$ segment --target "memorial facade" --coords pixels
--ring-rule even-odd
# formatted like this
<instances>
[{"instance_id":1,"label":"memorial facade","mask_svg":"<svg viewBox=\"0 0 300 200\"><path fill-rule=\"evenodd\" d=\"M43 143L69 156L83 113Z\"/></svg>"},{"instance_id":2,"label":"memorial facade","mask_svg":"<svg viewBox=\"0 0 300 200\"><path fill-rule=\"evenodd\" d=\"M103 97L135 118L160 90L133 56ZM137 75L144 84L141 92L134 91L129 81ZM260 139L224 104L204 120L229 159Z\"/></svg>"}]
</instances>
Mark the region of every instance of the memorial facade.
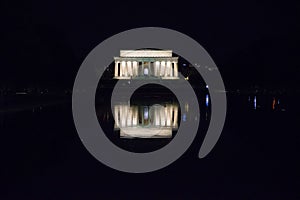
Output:
<instances>
[{"instance_id":1,"label":"memorial facade","mask_svg":"<svg viewBox=\"0 0 300 200\"><path fill-rule=\"evenodd\" d=\"M172 57L172 50L120 50L120 57L114 57L115 66L114 77L116 79L129 79L148 78L169 79L179 79L178 74L178 57Z\"/></svg>"}]
</instances>

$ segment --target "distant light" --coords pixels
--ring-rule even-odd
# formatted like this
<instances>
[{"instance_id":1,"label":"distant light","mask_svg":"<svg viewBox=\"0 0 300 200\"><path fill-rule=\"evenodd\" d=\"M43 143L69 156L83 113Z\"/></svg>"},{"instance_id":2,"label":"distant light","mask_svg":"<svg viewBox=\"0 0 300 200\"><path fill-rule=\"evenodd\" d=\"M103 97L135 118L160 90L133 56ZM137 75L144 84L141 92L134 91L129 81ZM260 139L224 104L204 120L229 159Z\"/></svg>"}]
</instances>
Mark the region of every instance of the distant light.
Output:
<instances>
[{"instance_id":1,"label":"distant light","mask_svg":"<svg viewBox=\"0 0 300 200\"><path fill-rule=\"evenodd\" d=\"M272 107L273 110L275 110L276 100L277 99L273 98Z\"/></svg>"},{"instance_id":2,"label":"distant light","mask_svg":"<svg viewBox=\"0 0 300 200\"><path fill-rule=\"evenodd\" d=\"M184 64L183 62L183 66L186 66L185 62Z\"/></svg>"},{"instance_id":3,"label":"distant light","mask_svg":"<svg viewBox=\"0 0 300 200\"><path fill-rule=\"evenodd\" d=\"M186 77L185 80L189 80L189 77Z\"/></svg>"},{"instance_id":4,"label":"distant light","mask_svg":"<svg viewBox=\"0 0 300 200\"><path fill-rule=\"evenodd\" d=\"M184 113L182 117L182 120L185 122L187 119L186 113Z\"/></svg>"},{"instance_id":5,"label":"distant light","mask_svg":"<svg viewBox=\"0 0 300 200\"><path fill-rule=\"evenodd\" d=\"M209 97L207 93L206 95L206 106L210 105L209 104Z\"/></svg>"},{"instance_id":6,"label":"distant light","mask_svg":"<svg viewBox=\"0 0 300 200\"><path fill-rule=\"evenodd\" d=\"M207 84L206 86L207 90L209 87Z\"/></svg>"},{"instance_id":7,"label":"distant light","mask_svg":"<svg viewBox=\"0 0 300 200\"><path fill-rule=\"evenodd\" d=\"M256 95L254 98L254 109L258 108L257 107Z\"/></svg>"}]
</instances>

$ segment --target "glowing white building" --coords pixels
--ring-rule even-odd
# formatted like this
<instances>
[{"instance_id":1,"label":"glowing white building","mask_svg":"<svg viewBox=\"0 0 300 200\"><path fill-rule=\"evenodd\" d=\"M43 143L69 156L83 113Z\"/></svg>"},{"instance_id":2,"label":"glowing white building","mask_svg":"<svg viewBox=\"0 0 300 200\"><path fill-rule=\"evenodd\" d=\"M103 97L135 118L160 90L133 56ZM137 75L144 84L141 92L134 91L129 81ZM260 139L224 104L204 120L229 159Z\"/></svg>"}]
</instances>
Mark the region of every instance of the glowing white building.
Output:
<instances>
[{"instance_id":1,"label":"glowing white building","mask_svg":"<svg viewBox=\"0 0 300 200\"><path fill-rule=\"evenodd\" d=\"M172 57L172 50L120 50L120 57L114 57L115 63L115 68L114 79L122 79L143 78L150 78L173 79L178 79L178 57Z\"/></svg>"}]
</instances>

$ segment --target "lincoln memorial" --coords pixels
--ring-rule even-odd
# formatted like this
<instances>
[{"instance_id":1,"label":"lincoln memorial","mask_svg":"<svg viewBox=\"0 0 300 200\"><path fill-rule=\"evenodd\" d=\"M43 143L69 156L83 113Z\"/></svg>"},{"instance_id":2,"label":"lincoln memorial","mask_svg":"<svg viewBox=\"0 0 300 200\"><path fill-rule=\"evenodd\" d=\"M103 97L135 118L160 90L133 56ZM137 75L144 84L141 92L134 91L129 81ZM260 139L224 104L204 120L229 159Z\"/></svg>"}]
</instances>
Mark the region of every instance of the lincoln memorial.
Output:
<instances>
[{"instance_id":1,"label":"lincoln memorial","mask_svg":"<svg viewBox=\"0 0 300 200\"><path fill-rule=\"evenodd\" d=\"M175 79L179 79L178 74L178 57L172 57L172 50L120 50L120 57L114 57L115 65L114 79L137 79L142 78Z\"/></svg>"}]
</instances>

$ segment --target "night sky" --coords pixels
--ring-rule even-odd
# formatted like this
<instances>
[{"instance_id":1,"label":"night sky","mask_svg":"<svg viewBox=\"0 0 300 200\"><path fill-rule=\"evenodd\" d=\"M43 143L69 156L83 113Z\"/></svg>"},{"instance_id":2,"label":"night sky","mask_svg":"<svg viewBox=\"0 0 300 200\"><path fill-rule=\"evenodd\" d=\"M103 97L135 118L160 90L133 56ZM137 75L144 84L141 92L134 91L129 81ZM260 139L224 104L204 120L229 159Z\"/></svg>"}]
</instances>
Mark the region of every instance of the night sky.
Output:
<instances>
[{"instance_id":1,"label":"night sky","mask_svg":"<svg viewBox=\"0 0 300 200\"><path fill-rule=\"evenodd\" d=\"M1 72L0 76L2 85L16 87L39 86L48 86L72 88L73 82L80 65L89 52L102 41L113 35L126 30L139 27L152 26L170 28L184 33L198 41L209 53L216 63L220 70L227 88L251 87L256 84L262 87L289 87L297 88L297 79L300 74L298 58L299 52L299 3L286 1L282 2L252 1L215 2L211 1L193 3L181 2L131 2L69 1L29 1L16 3L6 2L2 3L1 20L2 31Z\"/></svg>"},{"instance_id":2,"label":"night sky","mask_svg":"<svg viewBox=\"0 0 300 200\"><path fill-rule=\"evenodd\" d=\"M300 169L299 151L300 143L299 131L300 111L299 105L300 83L299 47L300 41L300 1L196 1L192 3L185 1L139 1L135 2L123 1L66 1L48 0L24 1L14 2L7 0L0 3L1 58L0 63L0 134L1 138L0 199L92 199L106 196L102 199L121 199L136 197L143 200L152 195L188 199L265 199L299 199ZM106 39L118 33L138 27L164 27L184 33L194 39L206 49L220 70L227 91L227 115L222 135L211 153L203 159L198 159L197 155L205 134L199 133L191 146L182 157L168 167L154 172L142 174L130 174L111 169L98 161L87 151L79 138L73 121L72 110L71 92L78 69L85 58L93 48ZM99 117L113 127L114 120L109 114L110 94L106 90L99 94ZM199 105L204 103L205 94L199 92ZM26 92L26 88L42 88L34 90ZM294 95L286 95L282 92L290 91ZM269 91L265 93L256 91Z\"/></svg>"}]
</instances>

